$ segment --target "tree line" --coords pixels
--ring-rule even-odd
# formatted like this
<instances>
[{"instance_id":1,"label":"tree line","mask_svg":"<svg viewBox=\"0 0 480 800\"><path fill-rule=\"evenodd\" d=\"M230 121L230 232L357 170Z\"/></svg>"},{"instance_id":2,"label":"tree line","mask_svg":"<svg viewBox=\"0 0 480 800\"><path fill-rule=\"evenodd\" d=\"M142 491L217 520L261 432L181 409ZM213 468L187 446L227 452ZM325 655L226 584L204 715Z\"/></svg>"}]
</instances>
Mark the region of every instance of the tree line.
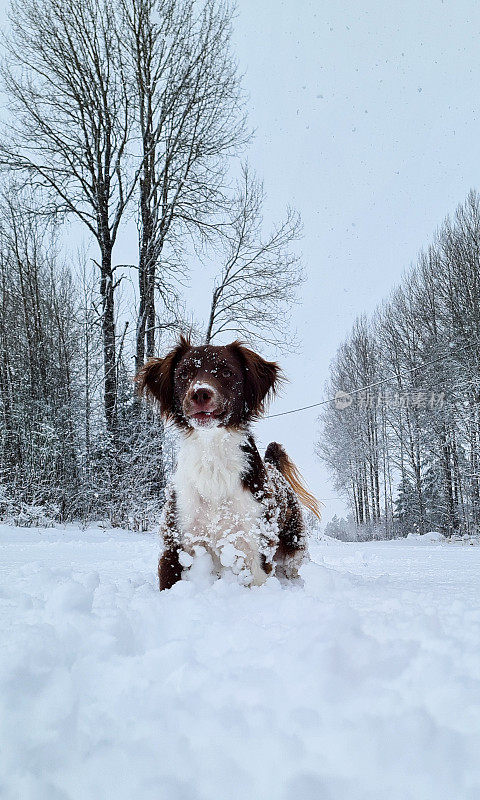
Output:
<instances>
[{"instance_id":1,"label":"tree line","mask_svg":"<svg viewBox=\"0 0 480 800\"><path fill-rule=\"evenodd\" d=\"M447 535L478 533L480 522L480 196L472 190L451 219L446 219L432 241L392 295L370 318L360 316L347 340L339 348L332 362L327 392L335 401L327 405L323 415L323 436L317 451L331 470L338 488L348 500L358 535L392 537L413 532L424 533L435 528Z\"/></svg>"},{"instance_id":2,"label":"tree line","mask_svg":"<svg viewBox=\"0 0 480 800\"><path fill-rule=\"evenodd\" d=\"M1 187L0 209L1 351L0 380L0 513L20 521L46 514L61 519L103 517L117 523L145 527L161 506L166 474L174 458L173 445L159 418L135 399L132 384L133 373L180 331L191 330L196 341L212 342L223 336L240 336L255 344L281 344L285 336L285 314L303 275L294 244L300 233L300 217L292 210L269 232L263 223L264 186L242 160L250 138L245 98L231 44L234 8L223 0L86 0L79 5L71 0L13 0L2 72L3 86L9 105L2 127L0 147ZM216 265L208 319L198 321L186 307L181 293L192 272ZM118 240L135 220L139 255L133 265L118 255ZM72 251L68 238L74 220L97 251Z\"/></svg>"}]
</instances>

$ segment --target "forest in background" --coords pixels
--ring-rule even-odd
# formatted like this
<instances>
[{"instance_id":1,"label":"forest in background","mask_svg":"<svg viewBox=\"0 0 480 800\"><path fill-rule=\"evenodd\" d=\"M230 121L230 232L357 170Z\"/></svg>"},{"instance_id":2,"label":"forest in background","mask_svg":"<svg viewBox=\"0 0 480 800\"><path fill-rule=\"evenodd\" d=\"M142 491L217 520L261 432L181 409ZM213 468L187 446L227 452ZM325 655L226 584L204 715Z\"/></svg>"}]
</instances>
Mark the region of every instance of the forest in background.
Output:
<instances>
[{"instance_id":1,"label":"forest in background","mask_svg":"<svg viewBox=\"0 0 480 800\"><path fill-rule=\"evenodd\" d=\"M329 532L340 538L386 538L438 530L447 536L478 534L480 522L480 196L473 190L451 219L446 219L431 243L386 302L370 318L360 317L332 361L327 392L335 400L327 405L323 414L323 435L317 451L332 471L337 487L349 500L352 516L350 521L334 520Z\"/></svg>"},{"instance_id":2,"label":"forest in background","mask_svg":"<svg viewBox=\"0 0 480 800\"><path fill-rule=\"evenodd\" d=\"M100 519L143 530L159 517L165 484L175 458L173 442L157 414L134 395L133 376L148 358L166 349L179 333L189 331L197 343L241 337L259 349L284 343L288 334L285 322L303 273L294 245L300 234L300 217L292 210L267 232L263 220L264 188L244 159L250 136L241 81L231 46L233 6L222 0L86 0L79 5L71 0L18 0L12 3L2 78L8 106L0 144L1 189L0 206L0 517L26 525L49 520ZM198 321L185 307L182 292L193 270L207 274L212 263L217 271L211 286L208 318ZM133 265L118 258L118 239L134 219L138 238L138 258ZM68 242L72 220L87 238L84 250L73 252Z\"/></svg>"}]
</instances>

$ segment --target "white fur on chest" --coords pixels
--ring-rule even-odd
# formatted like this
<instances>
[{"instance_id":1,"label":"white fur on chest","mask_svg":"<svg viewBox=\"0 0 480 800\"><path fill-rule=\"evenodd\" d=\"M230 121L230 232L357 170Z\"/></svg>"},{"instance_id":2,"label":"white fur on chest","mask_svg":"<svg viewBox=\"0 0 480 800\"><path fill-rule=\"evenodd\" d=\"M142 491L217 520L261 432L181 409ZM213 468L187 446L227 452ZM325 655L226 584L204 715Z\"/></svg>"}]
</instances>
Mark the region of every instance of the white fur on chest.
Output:
<instances>
[{"instance_id":1,"label":"white fur on chest","mask_svg":"<svg viewBox=\"0 0 480 800\"><path fill-rule=\"evenodd\" d=\"M240 447L245 441L245 432L228 431L221 427L194 430L183 438L180 449L174 483L176 493L178 522L183 535L193 544L198 543L215 546L218 542L226 537L238 539L239 534L249 536L257 529L262 507L242 485L242 478L247 466L247 455Z\"/></svg>"}]
</instances>

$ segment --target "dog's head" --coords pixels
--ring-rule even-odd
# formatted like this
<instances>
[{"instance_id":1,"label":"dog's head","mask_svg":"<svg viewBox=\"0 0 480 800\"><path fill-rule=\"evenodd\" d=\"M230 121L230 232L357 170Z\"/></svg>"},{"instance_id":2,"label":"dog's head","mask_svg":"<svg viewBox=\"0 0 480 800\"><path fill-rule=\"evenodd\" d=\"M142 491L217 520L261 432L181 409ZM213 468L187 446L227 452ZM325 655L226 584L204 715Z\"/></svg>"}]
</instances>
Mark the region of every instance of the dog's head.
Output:
<instances>
[{"instance_id":1,"label":"dog's head","mask_svg":"<svg viewBox=\"0 0 480 800\"><path fill-rule=\"evenodd\" d=\"M157 401L163 416L174 421L177 426L185 428L203 428L216 426L233 427L243 424L263 413L266 400L277 389L281 371L275 362L268 362L256 353L237 341L225 346L193 346L182 336L177 346L163 358L153 358L140 370L135 379L140 392Z\"/></svg>"}]
</instances>

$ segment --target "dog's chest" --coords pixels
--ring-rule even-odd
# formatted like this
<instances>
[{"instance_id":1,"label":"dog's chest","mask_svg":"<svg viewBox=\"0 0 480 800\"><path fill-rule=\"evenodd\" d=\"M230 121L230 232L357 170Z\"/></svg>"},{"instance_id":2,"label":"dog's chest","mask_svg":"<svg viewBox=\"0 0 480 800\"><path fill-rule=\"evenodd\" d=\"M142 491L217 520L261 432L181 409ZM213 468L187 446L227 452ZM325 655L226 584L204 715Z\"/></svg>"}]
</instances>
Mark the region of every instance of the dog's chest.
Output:
<instances>
[{"instance_id":1,"label":"dog's chest","mask_svg":"<svg viewBox=\"0 0 480 800\"><path fill-rule=\"evenodd\" d=\"M241 448L246 434L217 427L203 430L195 430L183 439L179 453L177 469L174 480L177 502L178 521L183 534L190 538L193 543L198 542L215 543L226 536L243 532L248 536L255 529L262 512L261 506L242 485L242 477L247 467L246 454Z\"/></svg>"}]
</instances>

